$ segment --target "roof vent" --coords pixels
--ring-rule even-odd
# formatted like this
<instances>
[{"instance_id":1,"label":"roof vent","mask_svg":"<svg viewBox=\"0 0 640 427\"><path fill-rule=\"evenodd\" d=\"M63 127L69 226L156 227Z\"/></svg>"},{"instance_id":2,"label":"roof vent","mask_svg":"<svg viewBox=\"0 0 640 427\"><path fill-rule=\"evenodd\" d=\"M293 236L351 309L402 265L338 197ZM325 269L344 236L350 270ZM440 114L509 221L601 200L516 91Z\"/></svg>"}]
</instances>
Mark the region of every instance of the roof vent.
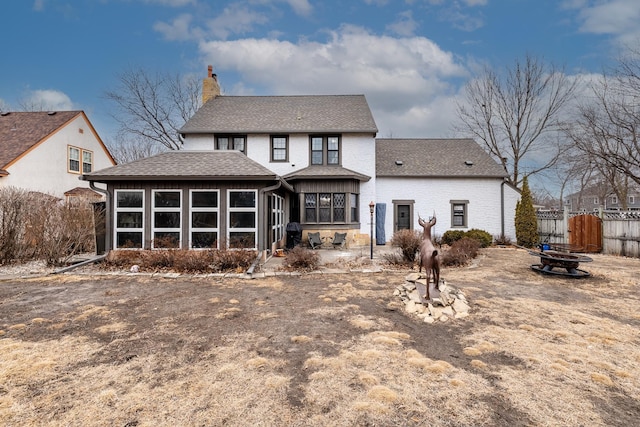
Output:
<instances>
[{"instance_id":1,"label":"roof vent","mask_svg":"<svg viewBox=\"0 0 640 427\"><path fill-rule=\"evenodd\" d=\"M465 161L465 165L470 166L472 166L474 164L473 161L467 160Z\"/></svg>"},{"instance_id":2,"label":"roof vent","mask_svg":"<svg viewBox=\"0 0 640 427\"><path fill-rule=\"evenodd\" d=\"M403 161L401 160L397 160L396 159L395 164L399 166L403 165Z\"/></svg>"},{"instance_id":3,"label":"roof vent","mask_svg":"<svg viewBox=\"0 0 640 427\"><path fill-rule=\"evenodd\" d=\"M54 111L49 111L47 114L50 116L52 116L56 114L56 112Z\"/></svg>"},{"instance_id":4,"label":"roof vent","mask_svg":"<svg viewBox=\"0 0 640 427\"><path fill-rule=\"evenodd\" d=\"M10 112L0 112L0 116L6 116L10 114Z\"/></svg>"}]
</instances>

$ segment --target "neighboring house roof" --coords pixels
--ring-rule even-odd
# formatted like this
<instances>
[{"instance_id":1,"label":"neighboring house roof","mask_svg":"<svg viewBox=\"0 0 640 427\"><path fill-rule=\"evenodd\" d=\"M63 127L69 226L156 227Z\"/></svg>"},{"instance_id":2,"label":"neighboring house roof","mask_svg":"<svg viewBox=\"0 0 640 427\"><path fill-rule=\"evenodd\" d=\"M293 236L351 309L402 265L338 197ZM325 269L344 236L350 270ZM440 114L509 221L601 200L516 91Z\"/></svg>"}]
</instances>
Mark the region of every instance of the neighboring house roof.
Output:
<instances>
[{"instance_id":1,"label":"neighboring house roof","mask_svg":"<svg viewBox=\"0 0 640 427\"><path fill-rule=\"evenodd\" d=\"M355 179L361 181L369 181L371 177L340 166L325 166L313 165L308 167L298 170L283 176L284 179L291 181L305 179L321 179L325 180L330 179Z\"/></svg>"},{"instance_id":2,"label":"neighboring house roof","mask_svg":"<svg viewBox=\"0 0 640 427\"><path fill-rule=\"evenodd\" d=\"M113 163L115 162L93 128L83 111L54 111L50 112L4 112L0 114L0 175L7 175L6 169L21 158L25 154L43 142L77 116L82 115L98 140Z\"/></svg>"},{"instance_id":3,"label":"neighboring house roof","mask_svg":"<svg viewBox=\"0 0 640 427\"><path fill-rule=\"evenodd\" d=\"M64 195L68 197L77 197L89 199L101 199L103 195L89 188L83 187L76 187L64 193Z\"/></svg>"},{"instance_id":4,"label":"neighboring house roof","mask_svg":"<svg viewBox=\"0 0 640 427\"><path fill-rule=\"evenodd\" d=\"M364 95L304 95L302 96L219 96L206 102L180 130L180 134L217 133L326 133L332 132L339 133L350 132L375 134L378 130Z\"/></svg>"},{"instance_id":5,"label":"neighboring house roof","mask_svg":"<svg viewBox=\"0 0 640 427\"><path fill-rule=\"evenodd\" d=\"M231 179L235 180L270 179L274 180L278 178L276 174L238 151L169 151L128 163L115 166L82 175L83 180L103 182L108 181L139 180L218 180Z\"/></svg>"},{"instance_id":6,"label":"neighboring house roof","mask_svg":"<svg viewBox=\"0 0 640 427\"><path fill-rule=\"evenodd\" d=\"M376 177L468 177L499 178L508 177L503 168L472 139L383 139L376 139Z\"/></svg>"}]
</instances>

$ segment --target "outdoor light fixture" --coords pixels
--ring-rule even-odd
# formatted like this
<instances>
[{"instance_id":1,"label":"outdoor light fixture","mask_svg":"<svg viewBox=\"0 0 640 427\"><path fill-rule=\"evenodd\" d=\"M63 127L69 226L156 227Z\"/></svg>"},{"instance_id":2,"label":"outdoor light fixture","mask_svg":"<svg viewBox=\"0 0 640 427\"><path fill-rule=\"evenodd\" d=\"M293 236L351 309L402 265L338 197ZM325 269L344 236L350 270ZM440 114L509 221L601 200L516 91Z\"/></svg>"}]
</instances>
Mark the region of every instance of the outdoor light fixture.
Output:
<instances>
[{"instance_id":1,"label":"outdoor light fixture","mask_svg":"<svg viewBox=\"0 0 640 427\"><path fill-rule=\"evenodd\" d=\"M373 259L373 217L375 204L372 200L369 204L370 216L370 259Z\"/></svg>"}]
</instances>

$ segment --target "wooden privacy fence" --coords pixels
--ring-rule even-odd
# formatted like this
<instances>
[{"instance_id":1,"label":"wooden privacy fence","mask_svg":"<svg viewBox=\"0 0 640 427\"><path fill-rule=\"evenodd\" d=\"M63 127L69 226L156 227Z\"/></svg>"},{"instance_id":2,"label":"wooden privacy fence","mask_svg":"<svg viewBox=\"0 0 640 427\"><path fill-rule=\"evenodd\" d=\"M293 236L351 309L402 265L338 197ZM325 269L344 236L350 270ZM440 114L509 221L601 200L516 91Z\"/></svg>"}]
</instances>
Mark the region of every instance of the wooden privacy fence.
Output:
<instances>
[{"instance_id":1,"label":"wooden privacy fence","mask_svg":"<svg viewBox=\"0 0 640 427\"><path fill-rule=\"evenodd\" d=\"M583 247L586 251L640 258L640 211L602 211L589 213L585 212L551 211L537 211L538 231L540 242L571 244L576 244ZM598 243L593 242L601 242L596 250Z\"/></svg>"}]
</instances>

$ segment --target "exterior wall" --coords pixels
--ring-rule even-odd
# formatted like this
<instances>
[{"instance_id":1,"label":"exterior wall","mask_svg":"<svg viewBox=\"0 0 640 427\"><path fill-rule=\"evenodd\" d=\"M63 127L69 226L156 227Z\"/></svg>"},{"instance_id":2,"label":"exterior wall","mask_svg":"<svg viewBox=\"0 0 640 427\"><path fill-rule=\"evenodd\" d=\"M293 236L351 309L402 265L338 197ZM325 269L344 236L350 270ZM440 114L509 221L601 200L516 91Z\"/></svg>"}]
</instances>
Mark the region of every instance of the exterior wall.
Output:
<instances>
[{"instance_id":1,"label":"exterior wall","mask_svg":"<svg viewBox=\"0 0 640 427\"><path fill-rule=\"evenodd\" d=\"M6 187L11 186L49 194L63 199L65 192L77 187L84 187L89 188L89 182L79 180L80 174L68 172L68 149L69 145L93 151L93 170L103 169L114 165L87 121L80 115L20 159L8 168L9 175L4 177L0 178L0 187Z\"/></svg>"},{"instance_id":2,"label":"exterior wall","mask_svg":"<svg viewBox=\"0 0 640 427\"><path fill-rule=\"evenodd\" d=\"M352 235L355 241L364 243L368 241L370 230L370 217L368 203L376 200L375 151L375 140L373 134L342 134L341 139L341 166L354 171L372 177L368 182L361 182L359 200L360 228ZM289 134L288 160L284 162L271 162L271 143L269 134L248 134L247 139L247 156L281 176L291 173L309 166L310 158L310 151L309 134ZM185 135L184 150L213 150L213 134L210 135Z\"/></svg>"},{"instance_id":3,"label":"exterior wall","mask_svg":"<svg viewBox=\"0 0 640 427\"><path fill-rule=\"evenodd\" d=\"M432 235L441 235L452 228L464 230L469 230L475 228L484 230L494 236L499 236L502 232L501 197L501 189L504 189L504 235L515 239L515 205L519 197L519 193L507 184L502 185L502 179L455 179L413 178L394 178L378 177L377 182L377 194L376 203L386 203L386 212L384 228L386 241L391 240L394 230L393 200L414 200L413 229L422 230L417 222L419 215L426 220L435 212L437 219L437 223L432 229ZM452 211L451 200L468 200L467 211L467 227L452 227Z\"/></svg>"}]
</instances>

